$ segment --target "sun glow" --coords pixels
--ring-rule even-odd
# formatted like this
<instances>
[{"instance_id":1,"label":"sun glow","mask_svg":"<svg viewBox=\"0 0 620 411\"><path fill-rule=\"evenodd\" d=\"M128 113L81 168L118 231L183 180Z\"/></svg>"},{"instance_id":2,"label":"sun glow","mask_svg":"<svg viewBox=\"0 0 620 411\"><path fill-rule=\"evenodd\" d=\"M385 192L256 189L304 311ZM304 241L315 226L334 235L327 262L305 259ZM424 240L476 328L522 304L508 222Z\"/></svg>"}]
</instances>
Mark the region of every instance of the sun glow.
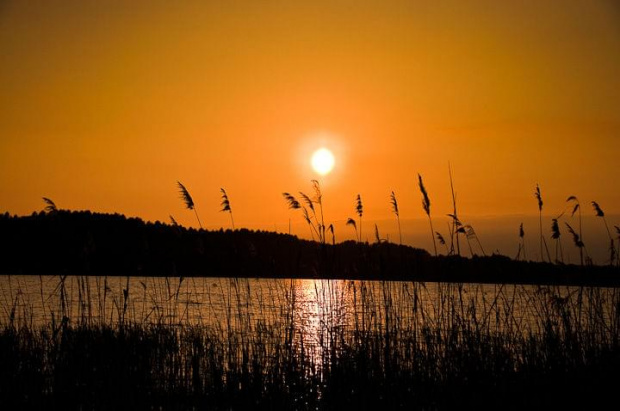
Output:
<instances>
[{"instance_id":1,"label":"sun glow","mask_svg":"<svg viewBox=\"0 0 620 411\"><path fill-rule=\"evenodd\" d=\"M323 176L329 174L332 170L334 166L335 162L335 158L331 151L325 148L320 148L313 153L311 160L311 165L315 172Z\"/></svg>"}]
</instances>

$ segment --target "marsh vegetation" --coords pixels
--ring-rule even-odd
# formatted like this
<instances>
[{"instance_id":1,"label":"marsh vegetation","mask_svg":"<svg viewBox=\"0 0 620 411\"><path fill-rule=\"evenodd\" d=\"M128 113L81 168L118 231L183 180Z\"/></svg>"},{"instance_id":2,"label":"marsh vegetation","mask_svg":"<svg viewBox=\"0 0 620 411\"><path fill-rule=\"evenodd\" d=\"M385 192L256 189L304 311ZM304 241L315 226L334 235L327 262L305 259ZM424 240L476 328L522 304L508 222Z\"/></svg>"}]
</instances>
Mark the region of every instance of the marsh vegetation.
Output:
<instances>
[{"instance_id":1,"label":"marsh vegetation","mask_svg":"<svg viewBox=\"0 0 620 411\"><path fill-rule=\"evenodd\" d=\"M268 280L196 278L54 277L3 277L0 340L2 360L0 397L10 408L43 406L69 409L139 408L144 409L340 409L345 406L371 410L377 407L419 409L450 409L461 407L516 409L585 405L591 406L614 396L620 362L620 290L607 288L459 284L404 282L328 280Z\"/></svg>"}]
</instances>

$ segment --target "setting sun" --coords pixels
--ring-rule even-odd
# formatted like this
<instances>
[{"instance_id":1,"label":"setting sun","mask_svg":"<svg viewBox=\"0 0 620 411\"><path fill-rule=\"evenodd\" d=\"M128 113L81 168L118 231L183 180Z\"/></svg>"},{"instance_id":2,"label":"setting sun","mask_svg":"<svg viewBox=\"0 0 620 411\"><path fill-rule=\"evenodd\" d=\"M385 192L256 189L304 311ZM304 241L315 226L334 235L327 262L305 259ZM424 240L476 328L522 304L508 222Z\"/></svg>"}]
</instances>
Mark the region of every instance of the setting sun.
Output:
<instances>
[{"instance_id":1,"label":"setting sun","mask_svg":"<svg viewBox=\"0 0 620 411\"><path fill-rule=\"evenodd\" d=\"M335 163L335 159L331 151L325 148L321 148L313 153L311 160L311 164L314 171L321 175L325 175L329 174L332 170Z\"/></svg>"}]
</instances>

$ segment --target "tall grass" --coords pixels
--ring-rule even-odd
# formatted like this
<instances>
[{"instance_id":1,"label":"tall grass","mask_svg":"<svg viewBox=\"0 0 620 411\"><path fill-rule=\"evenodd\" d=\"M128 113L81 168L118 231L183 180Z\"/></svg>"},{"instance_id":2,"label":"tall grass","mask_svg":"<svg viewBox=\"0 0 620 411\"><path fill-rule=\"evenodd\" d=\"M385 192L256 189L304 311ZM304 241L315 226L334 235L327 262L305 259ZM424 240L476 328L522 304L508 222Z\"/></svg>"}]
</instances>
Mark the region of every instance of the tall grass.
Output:
<instances>
[{"instance_id":1,"label":"tall grass","mask_svg":"<svg viewBox=\"0 0 620 411\"><path fill-rule=\"evenodd\" d=\"M358 235L357 224L354 219L349 217L347 220L346 225L348 226L352 226L355 232L356 240L360 242L361 242L361 238L359 234Z\"/></svg>"},{"instance_id":2,"label":"tall grass","mask_svg":"<svg viewBox=\"0 0 620 411\"><path fill-rule=\"evenodd\" d=\"M319 182L316 180L311 180L312 185L315 196L312 198L306 194L300 191L299 194L305 206L300 203L294 196L287 192L284 192L283 195L289 206L289 209L301 209L303 217L307 224L309 225L312 239L314 239L314 234L316 234L320 243L324 244L326 241L326 231L327 227L325 226L323 208L323 197ZM316 211L315 204L319 205L320 221Z\"/></svg>"},{"instance_id":3,"label":"tall grass","mask_svg":"<svg viewBox=\"0 0 620 411\"><path fill-rule=\"evenodd\" d=\"M456 234L456 245L457 255L461 256L460 255L460 242L459 242L457 222L460 223L458 219L458 215L456 201L456 195L454 189L453 181L451 164L449 162L449 173L450 185L452 200L453 207L452 220L452 228L450 231L452 235L451 238ZM454 247L454 243L452 240L452 248ZM454 250L451 251L454 252Z\"/></svg>"},{"instance_id":4,"label":"tall grass","mask_svg":"<svg viewBox=\"0 0 620 411\"><path fill-rule=\"evenodd\" d=\"M571 219L578 211L579 223L579 237L583 245L584 238L583 240L582 220L582 216L580 202L576 196L569 196L566 201L574 204L573 208L571 212ZM583 247L579 247L580 255L580 264L583 265L584 263Z\"/></svg>"},{"instance_id":5,"label":"tall grass","mask_svg":"<svg viewBox=\"0 0 620 411\"><path fill-rule=\"evenodd\" d=\"M363 209L363 205L360 194L357 194L355 205L355 210L357 215L359 219L359 226L358 224L359 230L359 241L362 242L362 223Z\"/></svg>"},{"instance_id":6,"label":"tall grass","mask_svg":"<svg viewBox=\"0 0 620 411\"><path fill-rule=\"evenodd\" d=\"M616 250L613 238L605 217L605 214L596 201L592 201L592 205L595 211L596 216L602 218L610 241L609 251L610 255L609 261L609 265L613 265L615 261L616 257Z\"/></svg>"},{"instance_id":7,"label":"tall grass","mask_svg":"<svg viewBox=\"0 0 620 411\"><path fill-rule=\"evenodd\" d=\"M523 223L520 223L519 230L519 243L518 252L515 259L518 261L527 259L526 255L525 244L525 232L524 228Z\"/></svg>"},{"instance_id":8,"label":"tall grass","mask_svg":"<svg viewBox=\"0 0 620 411\"><path fill-rule=\"evenodd\" d=\"M233 216L233 215L230 203L229 198L224 188L220 188L221 194L221 202L220 206L222 207L220 211L223 212L228 212L230 215L232 228L234 231L235 227Z\"/></svg>"},{"instance_id":9,"label":"tall grass","mask_svg":"<svg viewBox=\"0 0 620 411\"><path fill-rule=\"evenodd\" d=\"M543 245L544 245L546 251L547 257L549 262L551 262L550 254L543 234L542 221L542 216L543 202L540 188L537 183L534 194L538 204L539 214L539 222L540 234L539 238L540 242L540 260L544 262Z\"/></svg>"},{"instance_id":10,"label":"tall grass","mask_svg":"<svg viewBox=\"0 0 620 411\"><path fill-rule=\"evenodd\" d=\"M434 231L430 211L430 207L431 203L426 189L423 182L422 176L418 173L418 184L420 191L422 195L422 205L425 212L429 220L431 235L431 237L434 249L434 255L437 256L437 249L434 235Z\"/></svg>"},{"instance_id":11,"label":"tall grass","mask_svg":"<svg viewBox=\"0 0 620 411\"><path fill-rule=\"evenodd\" d=\"M562 249L561 234L558 222L558 218L553 218L551 228L552 233L551 238L555 240L555 262L557 263L559 262L564 263L563 251ZM559 250L559 255L558 253Z\"/></svg>"},{"instance_id":12,"label":"tall grass","mask_svg":"<svg viewBox=\"0 0 620 411\"><path fill-rule=\"evenodd\" d=\"M392 191L390 197L390 204L392 207L392 211L395 215L397 220L398 229L399 237L399 244L402 245L402 233L401 229L400 216L398 204L394 191Z\"/></svg>"},{"instance_id":13,"label":"tall grass","mask_svg":"<svg viewBox=\"0 0 620 411\"><path fill-rule=\"evenodd\" d=\"M614 398L620 363L620 292L615 289L389 282L264 280L191 278L142 279L138 286L124 279L94 278L99 291L88 293L89 277L61 277L54 292L43 297L47 321L34 316L34 303L18 281L3 298L0 324L0 399L6 409L37 408L90 409L94 408L213 409L292 409L387 408L432 409L477 408L488 409L599 406L596 402Z\"/></svg>"},{"instance_id":14,"label":"tall grass","mask_svg":"<svg viewBox=\"0 0 620 411\"><path fill-rule=\"evenodd\" d=\"M195 206L195 204L189 192L186 188L181 182L177 181L180 196L186 208L194 211L196 217L198 222L201 229L203 228Z\"/></svg>"}]
</instances>

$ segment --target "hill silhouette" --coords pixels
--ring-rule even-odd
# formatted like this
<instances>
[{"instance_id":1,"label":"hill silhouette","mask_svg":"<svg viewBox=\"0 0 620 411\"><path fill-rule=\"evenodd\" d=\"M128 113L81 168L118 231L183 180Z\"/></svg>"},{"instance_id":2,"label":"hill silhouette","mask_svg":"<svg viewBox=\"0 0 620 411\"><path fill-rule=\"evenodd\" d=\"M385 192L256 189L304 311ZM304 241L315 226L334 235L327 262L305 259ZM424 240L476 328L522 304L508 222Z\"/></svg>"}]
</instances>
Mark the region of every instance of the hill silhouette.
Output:
<instances>
[{"instance_id":1,"label":"hill silhouette","mask_svg":"<svg viewBox=\"0 0 620 411\"><path fill-rule=\"evenodd\" d=\"M377 244L362 244L350 241L332 245L303 240L287 234L243 229L208 231L126 217L119 214L104 214L87 211L40 212L27 216L0 215L0 274L87 275L201 276L228 277L301 278L322 278L507 283L598 285L620 286L620 270L614 267L562 265L516 261L501 255L469 258L450 256L433 257L425 250L384 242Z\"/></svg>"}]
</instances>

